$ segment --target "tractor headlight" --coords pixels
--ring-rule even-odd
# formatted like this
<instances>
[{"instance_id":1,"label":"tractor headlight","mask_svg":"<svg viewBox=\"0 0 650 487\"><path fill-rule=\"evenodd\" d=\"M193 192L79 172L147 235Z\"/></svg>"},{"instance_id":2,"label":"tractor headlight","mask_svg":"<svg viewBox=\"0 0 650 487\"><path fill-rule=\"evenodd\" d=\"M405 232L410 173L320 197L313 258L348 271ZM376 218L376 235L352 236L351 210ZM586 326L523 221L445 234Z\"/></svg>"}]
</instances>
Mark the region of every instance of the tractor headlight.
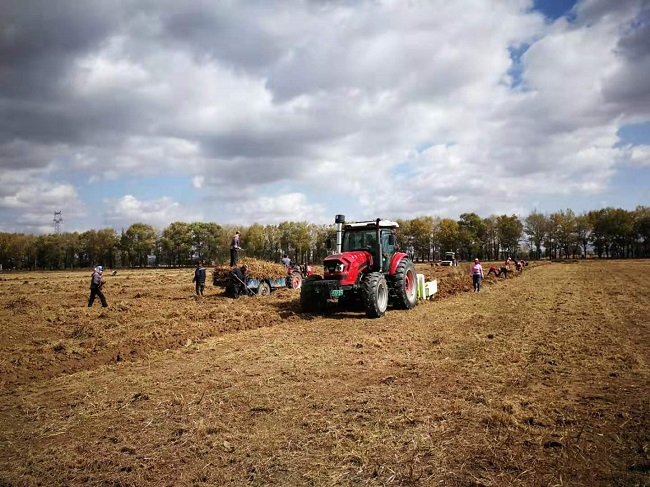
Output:
<instances>
[{"instance_id":1,"label":"tractor headlight","mask_svg":"<svg viewBox=\"0 0 650 487\"><path fill-rule=\"evenodd\" d=\"M324 266L324 272L327 273L340 273L344 272L345 268L345 264L343 263L337 262L335 263L328 263L330 264Z\"/></svg>"}]
</instances>

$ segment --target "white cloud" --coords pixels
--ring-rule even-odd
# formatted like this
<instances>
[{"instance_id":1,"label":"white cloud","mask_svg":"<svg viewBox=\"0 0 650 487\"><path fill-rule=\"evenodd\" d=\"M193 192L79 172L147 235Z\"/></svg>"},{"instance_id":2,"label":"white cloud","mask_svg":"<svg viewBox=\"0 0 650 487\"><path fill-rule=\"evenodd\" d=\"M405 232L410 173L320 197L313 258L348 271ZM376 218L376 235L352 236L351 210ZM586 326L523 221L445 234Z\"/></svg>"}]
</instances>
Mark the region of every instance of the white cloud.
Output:
<instances>
[{"instance_id":1,"label":"white cloud","mask_svg":"<svg viewBox=\"0 0 650 487\"><path fill-rule=\"evenodd\" d=\"M73 87L78 96L89 98L97 95L114 94L116 90L127 91L144 87L151 83L150 74L137 63L123 57L120 46L128 40L116 37L107 42L103 51L91 53L85 57L77 60L76 69L71 73Z\"/></svg>"},{"instance_id":2,"label":"white cloud","mask_svg":"<svg viewBox=\"0 0 650 487\"><path fill-rule=\"evenodd\" d=\"M197 143L176 137L158 137L129 136L119 139L119 147L80 146L74 154L70 154L69 161L73 171L86 171L92 174L95 180L104 178L115 179L120 176L139 174L150 175L157 175L163 172L177 172L182 173L191 172L202 165L202 157Z\"/></svg>"},{"instance_id":3,"label":"white cloud","mask_svg":"<svg viewBox=\"0 0 650 487\"><path fill-rule=\"evenodd\" d=\"M205 178L202 176L195 176L192 180L192 186L196 189L200 189L204 186Z\"/></svg>"},{"instance_id":4,"label":"white cloud","mask_svg":"<svg viewBox=\"0 0 650 487\"><path fill-rule=\"evenodd\" d=\"M55 212L60 211L66 222L84 217L86 213L83 203L73 185L65 183L47 181L40 178L13 172L4 174L3 181L6 185L0 195L0 214L4 215L0 227L0 231L14 231L19 227L23 232L34 233L50 233L54 231L53 221Z\"/></svg>"},{"instance_id":5,"label":"white cloud","mask_svg":"<svg viewBox=\"0 0 650 487\"><path fill-rule=\"evenodd\" d=\"M0 94L6 102L7 115L0 123L0 168L30 174L16 179L18 190L0 189L1 209L14 217L29 210L24 201L30 189L23 187L36 173L74 188L78 181L111 181L112 191L131 177L176 176L215 206L210 221L263 222L304 219L329 221L335 212L410 218L416 213L456 217L467 210L481 214L522 209L525 200L547 195L585 195L605 193L616 171L647 166L647 146L621 147L616 133L624 123L650 121L650 31L647 7L641 0L580 0L573 12L575 19L550 22L533 9L533 0L401 2L393 0L348 2L238 2L222 4L194 1L121 4L112 9L78 9L71 3L46 26L27 15L14 17L15 40L32 38L33 44L7 48L7 85ZM202 215L169 188L159 187L157 197L127 189L110 201L105 221L125 227L137 220L160 226L175 220L200 220ZM519 60L511 59L511 49L529 47ZM41 76L34 66L48 66L48 77Z\"/></svg>"},{"instance_id":6,"label":"white cloud","mask_svg":"<svg viewBox=\"0 0 650 487\"><path fill-rule=\"evenodd\" d=\"M315 223L329 222L332 218L321 204L309 204L305 195L300 193L287 193L276 196L260 196L256 198L229 203L225 206L228 214L236 215L236 220L231 223L251 224L256 222L266 224L276 224L286 221L305 221Z\"/></svg>"},{"instance_id":7,"label":"white cloud","mask_svg":"<svg viewBox=\"0 0 650 487\"><path fill-rule=\"evenodd\" d=\"M628 166L637 168L644 167L650 167L650 145L640 145L638 146L627 146L623 152L622 163Z\"/></svg>"},{"instance_id":8,"label":"white cloud","mask_svg":"<svg viewBox=\"0 0 650 487\"><path fill-rule=\"evenodd\" d=\"M151 225L155 228L161 229L173 222L178 221L192 222L203 221L203 215L198 212L167 197L151 200L141 200L131 195L126 195L115 201L109 200L105 201L107 208L104 217L106 222L116 228L127 228L135 222L145 223Z\"/></svg>"}]
</instances>

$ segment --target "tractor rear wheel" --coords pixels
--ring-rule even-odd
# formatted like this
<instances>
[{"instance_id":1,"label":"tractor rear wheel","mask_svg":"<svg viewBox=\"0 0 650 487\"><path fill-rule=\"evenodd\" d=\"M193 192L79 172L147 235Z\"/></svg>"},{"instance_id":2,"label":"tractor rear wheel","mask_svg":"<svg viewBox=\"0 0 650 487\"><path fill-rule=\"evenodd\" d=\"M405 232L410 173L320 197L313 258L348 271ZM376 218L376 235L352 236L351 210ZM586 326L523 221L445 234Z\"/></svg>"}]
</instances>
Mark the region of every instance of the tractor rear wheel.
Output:
<instances>
[{"instance_id":1,"label":"tractor rear wheel","mask_svg":"<svg viewBox=\"0 0 650 487\"><path fill-rule=\"evenodd\" d=\"M395 273L392 280L394 296L392 301L397 308L404 309L412 309L417 304L417 282L415 266L411 260L407 258L403 258L397 266Z\"/></svg>"},{"instance_id":2,"label":"tractor rear wheel","mask_svg":"<svg viewBox=\"0 0 650 487\"><path fill-rule=\"evenodd\" d=\"M289 287L292 289L297 289L301 288L303 280L302 277L301 273L297 271L293 271L288 277L289 283Z\"/></svg>"},{"instance_id":3,"label":"tractor rear wheel","mask_svg":"<svg viewBox=\"0 0 650 487\"><path fill-rule=\"evenodd\" d=\"M368 274L363 278L362 285L362 296L364 307L366 311L366 315L370 318L378 318L384 316L388 303L388 286L385 278L383 274L379 272L373 272Z\"/></svg>"},{"instance_id":4,"label":"tractor rear wheel","mask_svg":"<svg viewBox=\"0 0 650 487\"><path fill-rule=\"evenodd\" d=\"M314 283L322 280L322 276L318 275L313 275L308 277L302 282L300 298L300 307L303 312L323 312L327 303L327 298L324 294L316 292Z\"/></svg>"}]
</instances>

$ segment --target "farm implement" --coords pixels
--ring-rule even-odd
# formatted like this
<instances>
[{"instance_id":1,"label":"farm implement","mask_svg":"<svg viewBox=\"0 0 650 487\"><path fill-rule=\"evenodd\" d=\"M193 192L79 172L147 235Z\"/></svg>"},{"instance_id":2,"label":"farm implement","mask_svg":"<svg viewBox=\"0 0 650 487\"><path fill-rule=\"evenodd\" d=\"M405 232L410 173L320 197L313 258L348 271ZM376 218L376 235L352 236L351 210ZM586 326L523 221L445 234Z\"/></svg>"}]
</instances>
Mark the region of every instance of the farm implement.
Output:
<instances>
[{"instance_id":1,"label":"farm implement","mask_svg":"<svg viewBox=\"0 0 650 487\"><path fill-rule=\"evenodd\" d=\"M446 252L445 255L444 260L441 261L440 265L443 266L457 266L458 264L456 258L455 252Z\"/></svg>"},{"instance_id":2,"label":"farm implement","mask_svg":"<svg viewBox=\"0 0 650 487\"><path fill-rule=\"evenodd\" d=\"M284 288L299 289L302 285L304 278L314 273L311 265L294 266L286 267L280 264L249 258L241 260L246 264L248 270L244 282L232 272L234 268L222 266L215 268L213 272L213 285L225 287L227 294L233 294L233 289L241 283L245 289L245 293L251 296L258 295L265 296L278 289Z\"/></svg>"}]
</instances>

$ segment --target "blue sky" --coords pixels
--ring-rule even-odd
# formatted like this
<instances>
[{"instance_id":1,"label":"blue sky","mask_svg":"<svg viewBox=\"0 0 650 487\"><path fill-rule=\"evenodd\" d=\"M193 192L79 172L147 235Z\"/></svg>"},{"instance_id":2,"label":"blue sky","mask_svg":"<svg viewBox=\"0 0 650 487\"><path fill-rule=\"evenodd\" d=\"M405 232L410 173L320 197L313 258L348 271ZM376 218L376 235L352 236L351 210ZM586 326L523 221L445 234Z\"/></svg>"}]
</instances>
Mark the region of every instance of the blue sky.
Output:
<instances>
[{"instance_id":1,"label":"blue sky","mask_svg":"<svg viewBox=\"0 0 650 487\"><path fill-rule=\"evenodd\" d=\"M162 228L174 221L208 221L237 225L278 223L286 220L328 223L340 212L352 219L411 218L422 215L456 218L462 213L526 215L534 210L548 212L571 208L577 212L609 206L628 208L650 204L650 9L645 0L545 0L396 2L392 0L345 2L290 0L284 2L187 0L152 3L61 0L42 12L21 1L6 5L0 32L0 181L0 231L51 233L54 211L62 211L64 232L109 227L119 230L140 221Z\"/></svg>"},{"instance_id":2,"label":"blue sky","mask_svg":"<svg viewBox=\"0 0 650 487\"><path fill-rule=\"evenodd\" d=\"M534 2L534 9L535 9L541 12L550 19L555 20L561 17L571 16L571 11L577 2L573 0L538 0Z\"/></svg>"}]
</instances>

